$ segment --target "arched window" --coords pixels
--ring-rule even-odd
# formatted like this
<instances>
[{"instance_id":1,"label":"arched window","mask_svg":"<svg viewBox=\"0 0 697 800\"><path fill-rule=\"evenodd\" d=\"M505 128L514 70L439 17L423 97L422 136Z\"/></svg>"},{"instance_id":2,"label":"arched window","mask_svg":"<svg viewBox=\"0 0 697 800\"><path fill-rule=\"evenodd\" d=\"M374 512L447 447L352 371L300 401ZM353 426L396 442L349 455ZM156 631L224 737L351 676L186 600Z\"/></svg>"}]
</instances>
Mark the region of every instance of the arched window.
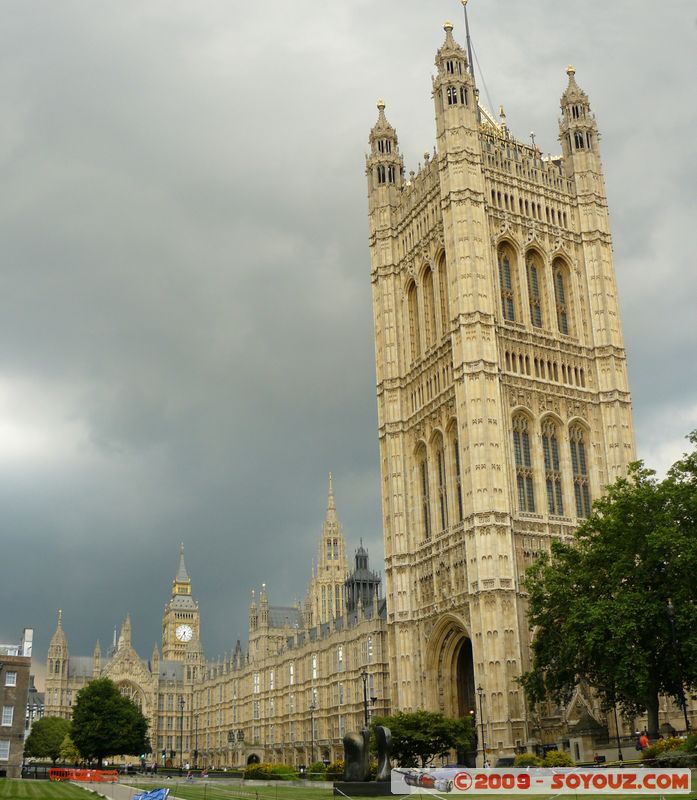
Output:
<instances>
[{"instance_id":1,"label":"arched window","mask_svg":"<svg viewBox=\"0 0 697 800\"><path fill-rule=\"evenodd\" d=\"M430 493L428 469L428 460L425 447L422 446L417 455L417 466L422 519L424 536L428 540L431 536L431 522Z\"/></svg>"},{"instance_id":2,"label":"arched window","mask_svg":"<svg viewBox=\"0 0 697 800\"><path fill-rule=\"evenodd\" d=\"M503 247L499 252L499 271L501 298L503 318L506 320L515 321L515 313L514 286L511 261L511 252L509 248Z\"/></svg>"},{"instance_id":3,"label":"arched window","mask_svg":"<svg viewBox=\"0 0 697 800\"><path fill-rule=\"evenodd\" d=\"M409 287L407 296L408 310L409 337L412 363L419 357L421 349L420 338L418 308L418 302L416 285L412 282Z\"/></svg>"},{"instance_id":4,"label":"arched window","mask_svg":"<svg viewBox=\"0 0 697 800\"><path fill-rule=\"evenodd\" d=\"M542 292L541 293L542 273L542 265L539 258L534 253L529 253L526 260L526 267L528 292L530 312L530 318L533 326L540 328L543 327Z\"/></svg>"},{"instance_id":5,"label":"arched window","mask_svg":"<svg viewBox=\"0 0 697 800\"><path fill-rule=\"evenodd\" d=\"M457 506L457 521L462 521L464 517L463 507L462 492L461 464L460 457L459 442L454 423L450 428L448 434L450 450L452 454L452 464L454 483L455 498Z\"/></svg>"},{"instance_id":6,"label":"arched window","mask_svg":"<svg viewBox=\"0 0 697 800\"><path fill-rule=\"evenodd\" d=\"M442 253L439 259L438 266L439 291L440 297L441 328L443 334L449 332L451 327L449 297L448 290L448 280L445 253Z\"/></svg>"},{"instance_id":7,"label":"arched window","mask_svg":"<svg viewBox=\"0 0 697 800\"><path fill-rule=\"evenodd\" d=\"M458 97L457 88L453 86L447 86L447 101L448 105L453 105L458 103Z\"/></svg>"},{"instance_id":8,"label":"arched window","mask_svg":"<svg viewBox=\"0 0 697 800\"><path fill-rule=\"evenodd\" d=\"M548 418L542 423L542 443L545 471L545 477L548 507L548 514L563 515L563 502L559 452L558 426L552 419Z\"/></svg>"},{"instance_id":9,"label":"arched window","mask_svg":"<svg viewBox=\"0 0 697 800\"><path fill-rule=\"evenodd\" d=\"M516 479L519 511L530 512L535 512L534 480L531 455L529 426L529 421L527 416L523 414L516 414L513 419L513 437L516 471Z\"/></svg>"},{"instance_id":10,"label":"arched window","mask_svg":"<svg viewBox=\"0 0 697 800\"><path fill-rule=\"evenodd\" d=\"M428 267L423 274L424 319L425 317L425 339L426 347L433 345L435 341L435 299L433 279L433 271Z\"/></svg>"},{"instance_id":11,"label":"arched window","mask_svg":"<svg viewBox=\"0 0 697 800\"><path fill-rule=\"evenodd\" d=\"M378 165L377 170L377 178L378 184L384 184L386 181L386 173L384 165Z\"/></svg>"},{"instance_id":12,"label":"arched window","mask_svg":"<svg viewBox=\"0 0 697 800\"><path fill-rule=\"evenodd\" d=\"M567 278L568 272L564 263L561 259L555 259L553 268L555 296L558 330L565 335L569 335L571 331L570 324L570 312L568 292L568 282Z\"/></svg>"},{"instance_id":13,"label":"arched window","mask_svg":"<svg viewBox=\"0 0 697 800\"><path fill-rule=\"evenodd\" d=\"M443 440L439 435L434 445L437 470L438 484L437 488L438 494L438 507L440 530L446 530L448 523L447 492L447 482L445 452Z\"/></svg>"},{"instance_id":14,"label":"arched window","mask_svg":"<svg viewBox=\"0 0 697 800\"><path fill-rule=\"evenodd\" d=\"M586 449L586 432L580 425L573 425L569 432L572 471L577 517L585 518L590 515L591 504Z\"/></svg>"}]
</instances>

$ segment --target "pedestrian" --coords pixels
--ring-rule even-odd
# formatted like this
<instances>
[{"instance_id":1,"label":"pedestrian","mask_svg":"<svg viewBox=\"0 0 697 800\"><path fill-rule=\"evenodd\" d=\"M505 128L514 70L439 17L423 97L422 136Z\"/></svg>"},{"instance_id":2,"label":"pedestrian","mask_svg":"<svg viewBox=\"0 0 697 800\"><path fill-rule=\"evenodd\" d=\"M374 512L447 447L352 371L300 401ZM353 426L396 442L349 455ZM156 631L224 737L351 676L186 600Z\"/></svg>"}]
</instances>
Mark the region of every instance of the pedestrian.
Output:
<instances>
[{"instance_id":1,"label":"pedestrian","mask_svg":"<svg viewBox=\"0 0 697 800\"><path fill-rule=\"evenodd\" d=\"M638 730L636 731L635 732L635 748L638 752L642 750L641 741L641 734Z\"/></svg>"},{"instance_id":2,"label":"pedestrian","mask_svg":"<svg viewBox=\"0 0 697 800\"><path fill-rule=\"evenodd\" d=\"M641 748L642 751L646 750L649 746L649 740L647 734L647 733L644 729L644 731L641 735L639 740Z\"/></svg>"}]
</instances>

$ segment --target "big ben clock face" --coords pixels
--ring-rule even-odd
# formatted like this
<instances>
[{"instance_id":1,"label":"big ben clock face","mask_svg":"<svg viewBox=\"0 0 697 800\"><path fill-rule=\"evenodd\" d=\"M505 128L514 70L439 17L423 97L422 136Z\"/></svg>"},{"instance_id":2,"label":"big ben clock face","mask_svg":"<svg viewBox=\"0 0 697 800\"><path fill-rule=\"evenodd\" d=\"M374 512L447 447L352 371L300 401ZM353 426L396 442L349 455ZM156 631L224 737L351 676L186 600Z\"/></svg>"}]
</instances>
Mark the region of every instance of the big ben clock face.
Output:
<instances>
[{"instance_id":1,"label":"big ben clock face","mask_svg":"<svg viewBox=\"0 0 697 800\"><path fill-rule=\"evenodd\" d=\"M176 637L179 641L188 642L192 639L193 633L192 627L186 624L182 624L176 627L175 633Z\"/></svg>"}]
</instances>

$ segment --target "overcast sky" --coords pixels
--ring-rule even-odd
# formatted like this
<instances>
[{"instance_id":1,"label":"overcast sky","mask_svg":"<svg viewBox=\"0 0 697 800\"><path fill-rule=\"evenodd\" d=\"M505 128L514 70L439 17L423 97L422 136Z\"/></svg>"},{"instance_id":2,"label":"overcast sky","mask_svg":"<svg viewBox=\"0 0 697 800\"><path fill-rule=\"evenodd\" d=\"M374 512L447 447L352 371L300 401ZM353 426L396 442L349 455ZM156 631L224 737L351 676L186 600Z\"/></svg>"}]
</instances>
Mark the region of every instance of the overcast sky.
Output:
<instances>
[{"instance_id":1,"label":"overcast sky","mask_svg":"<svg viewBox=\"0 0 697 800\"><path fill-rule=\"evenodd\" d=\"M161 635L161 619L183 540L195 595L201 603L203 645L211 659L244 638L250 589L266 581L272 604L291 603L304 595L325 511L327 472L334 471L337 506L351 555L362 536L377 567L382 555L364 156L378 98L384 97L409 171L435 143L430 77L447 18L464 45L462 10L459 0L267 0L261 4L237 0L2 1L0 44L0 641L17 641L25 625L36 628L36 659L42 664L60 607L71 653L89 655L98 637L105 646L127 612L132 614L134 644L146 658ZM600 127L640 456L660 471L683 452L685 434L697 425L695 188L697 184L696 11L694 2L630 0L470 0L470 27L486 87L484 104L504 105L513 135L526 140L531 130L544 152L558 152L557 121L567 64L574 63Z\"/></svg>"}]
</instances>

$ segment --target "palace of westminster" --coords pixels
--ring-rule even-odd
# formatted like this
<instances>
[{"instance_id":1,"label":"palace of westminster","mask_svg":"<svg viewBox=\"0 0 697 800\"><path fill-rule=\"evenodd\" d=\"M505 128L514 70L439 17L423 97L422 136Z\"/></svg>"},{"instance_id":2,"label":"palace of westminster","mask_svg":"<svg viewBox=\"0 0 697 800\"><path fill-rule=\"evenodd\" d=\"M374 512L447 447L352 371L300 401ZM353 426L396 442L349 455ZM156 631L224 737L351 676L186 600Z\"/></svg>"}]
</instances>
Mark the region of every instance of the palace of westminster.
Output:
<instances>
[{"instance_id":1,"label":"palace of westminster","mask_svg":"<svg viewBox=\"0 0 697 800\"><path fill-rule=\"evenodd\" d=\"M200 614L182 552L163 620L162 643L145 661L132 649L130 618L109 653L71 657L60 617L48 651L45 709L48 715L69 716L77 691L96 676L108 676L139 704L149 721L153 754L177 752L175 761L232 766L258 760L300 764L343 757L342 735L362 728L366 706L373 714L428 709L459 717L481 709L486 746L495 756L554 742L574 743L576 758L588 754L586 736L613 728L588 693L580 690L568 708L528 708L517 679L529 664L530 635L526 621L524 571L553 539L570 537L594 499L635 460L633 424L597 126L587 98L569 66L559 122L560 156L544 157L536 145L522 142L480 106L469 55L454 39L448 22L432 82L437 142L417 171L405 173L396 134L380 101L366 161L385 562L384 590L361 545L350 572L331 481L318 558L304 603L297 606L272 606L264 586L250 604L248 644L221 662L206 662L200 638ZM660 722L678 719L677 708L663 704Z\"/></svg>"}]
</instances>

